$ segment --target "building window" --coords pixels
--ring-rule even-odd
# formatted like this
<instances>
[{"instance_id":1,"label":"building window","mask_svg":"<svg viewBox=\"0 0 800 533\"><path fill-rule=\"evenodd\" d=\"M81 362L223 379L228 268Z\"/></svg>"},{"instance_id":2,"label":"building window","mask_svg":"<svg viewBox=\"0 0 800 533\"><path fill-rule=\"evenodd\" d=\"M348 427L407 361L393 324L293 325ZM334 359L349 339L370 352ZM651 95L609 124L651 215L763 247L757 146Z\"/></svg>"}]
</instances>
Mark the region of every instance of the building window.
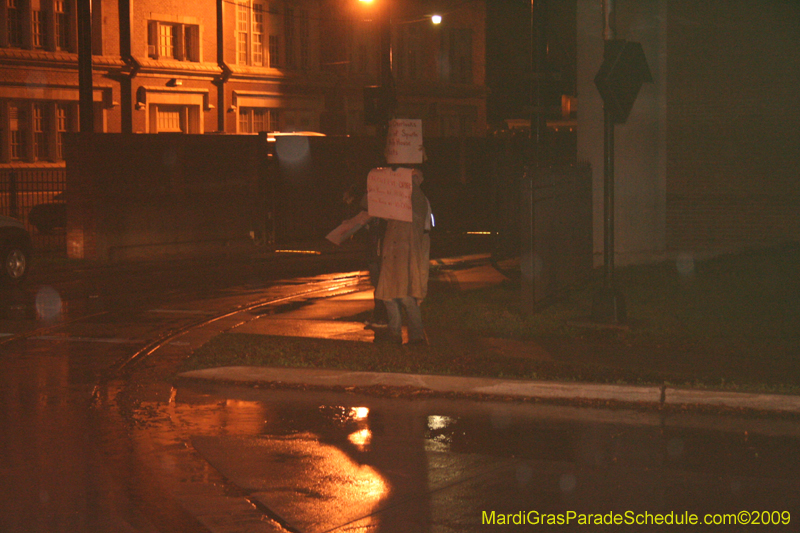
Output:
<instances>
[{"instance_id":1,"label":"building window","mask_svg":"<svg viewBox=\"0 0 800 533\"><path fill-rule=\"evenodd\" d=\"M279 117L277 109L263 108L244 107L239 109L239 133L254 133L278 131L279 127L278 119Z\"/></svg>"},{"instance_id":2,"label":"building window","mask_svg":"<svg viewBox=\"0 0 800 533\"><path fill-rule=\"evenodd\" d=\"M412 81L420 79L421 75L420 69L423 61L425 46L423 39L424 36L418 25L413 25L405 28L401 34L402 43L400 49L405 51L404 55L400 56L397 63L398 77L404 78Z\"/></svg>"},{"instance_id":3,"label":"building window","mask_svg":"<svg viewBox=\"0 0 800 533\"><path fill-rule=\"evenodd\" d=\"M174 23L158 21L149 21L148 26L148 56L155 59L171 59L196 62L200 61L200 50L199 25Z\"/></svg>"},{"instance_id":4,"label":"building window","mask_svg":"<svg viewBox=\"0 0 800 533\"><path fill-rule=\"evenodd\" d=\"M275 68L281 68L280 59L280 39L278 35L269 35L269 57L270 67Z\"/></svg>"},{"instance_id":5,"label":"building window","mask_svg":"<svg viewBox=\"0 0 800 533\"><path fill-rule=\"evenodd\" d=\"M8 107L9 122L10 142L10 161L17 161L21 160L25 157L26 119L25 113L23 108L17 104L11 103Z\"/></svg>"},{"instance_id":6,"label":"building window","mask_svg":"<svg viewBox=\"0 0 800 533\"><path fill-rule=\"evenodd\" d=\"M464 28L453 28L446 34L448 37L447 71L445 78L451 82L456 83L472 83L472 30Z\"/></svg>"},{"instance_id":7,"label":"building window","mask_svg":"<svg viewBox=\"0 0 800 533\"><path fill-rule=\"evenodd\" d=\"M439 117L440 136L444 137L467 137L475 135L475 131L477 119L477 110L473 108L457 106L458 107L445 110Z\"/></svg>"},{"instance_id":8,"label":"building window","mask_svg":"<svg viewBox=\"0 0 800 533\"><path fill-rule=\"evenodd\" d=\"M194 62L200 62L200 50L199 25L183 25L183 44L184 60Z\"/></svg>"},{"instance_id":9,"label":"building window","mask_svg":"<svg viewBox=\"0 0 800 533\"><path fill-rule=\"evenodd\" d=\"M236 41L237 45L237 56L239 64L248 64L248 48L249 26L249 5L245 2L239 2L237 5L237 37Z\"/></svg>"},{"instance_id":10,"label":"building window","mask_svg":"<svg viewBox=\"0 0 800 533\"><path fill-rule=\"evenodd\" d=\"M295 29L294 10L286 7L284 14L284 37L286 49L286 67L293 70L296 66L294 50L295 50Z\"/></svg>"},{"instance_id":11,"label":"building window","mask_svg":"<svg viewBox=\"0 0 800 533\"><path fill-rule=\"evenodd\" d=\"M308 70L310 29L308 9L300 9L295 13L294 9L286 8L283 15L283 41L286 48L286 68L293 69L299 68L302 70Z\"/></svg>"},{"instance_id":12,"label":"building window","mask_svg":"<svg viewBox=\"0 0 800 533\"><path fill-rule=\"evenodd\" d=\"M156 109L157 117L157 128L159 133L164 132L171 132L182 133L186 132L186 111L185 106L158 105Z\"/></svg>"},{"instance_id":13,"label":"building window","mask_svg":"<svg viewBox=\"0 0 800 533\"><path fill-rule=\"evenodd\" d=\"M200 106L194 105L166 104L153 104L149 106L149 133L186 133L195 134L202 133Z\"/></svg>"},{"instance_id":14,"label":"building window","mask_svg":"<svg viewBox=\"0 0 800 533\"><path fill-rule=\"evenodd\" d=\"M349 26L349 43L350 41L349 53L350 71L353 73L363 74L368 72L372 68L371 63L372 52L374 51L373 45L375 41L375 36L369 27L362 24L357 24ZM376 53L373 57L377 57Z\"/></svg>"},{"instance_id":15,"label":"building window","mask_svg":"<svg viewBox=\"0 0 800 533\"><path fill-rule=\"evenodd\" d=\"M260 66L264 64L264 19L265 15L262 3L254 3L253 8L252 42L253 52L253 64Z\"/></svg>"},{"instance_id":16,"label":"building window","mask_svg":"<svg viewBox=\"0 0 800 533\"><path fill-rule=\"evenodd\" d=\"M239 0L236 4L236 56L237 64L242 65L262 66L276 68L280 67L280 59L279 34L274 32L275 22L279 17L271 4L261 1Z\"/></svg>"},{"instance_id":17,"label":"building window","mask_svg":"<svg viewBox=\"0 0 800 533\"><path fill-rule=\"evenodd\" d=\"M63 134L72 130L73 112L73 105L62 103L58 103L56 106L56 159L61 160L63 159Z\"/></svg>"},{"instance_id":18,"label":"building window","mask_svg":"<svg viewBox=\"0 0 800 533\"><path fill-rule=\"evenodd\" d=\"M7 141L0 151L0 161L23 161L27 162L63 160L63 133L76 131L77 124L75 122L77 106L72 102L45 100L19 100L15 101L0 102L0 107L5 107L6 113L0 113L6 123L0 124L0 130L7 130L9 134Z\"/></svg>"},{"instance_id":19,"label":"building window","mask_svg":"<svg viewBox=\"0 0 800 533\"><path fill-rule=\"evenodd\" d=\"M75 0L0 0L3 4L0 8L0 46L38 50L58 51L75 49L75 45L72 40L75 36L75 22L71 18L75 11L70 7L74 5Z\"/></svg>"},{"instance_id":20,"label":"building window","mask_svg":"<svg viewBox=\"0 0 800 533\"><path fill-rule=\"evenodd\" d=\"M18 48L22 46L21 37L21 15L18 2L20 0L7 0L7 35L9 47Z\"/></svg>"},{"instance_id":21,"label":"building window","mask_svg":"<svg viewBox=\"0 0 800 533\"><path fill-rule=\"evenodd\" d=\"M33 104L32 108L33 142L33 158L35 161L48 159L49 154L48 147L48 134L46 110L45 105L37 102Z\"/></svg>"},{"instance_id":22,"label":"building window","mask_svg":"<svg viewBox=\"0 0 800 533\"><path fill-rule=\"evenodd\" d=\"M31 35L33 48L44 48L44 27L43 14L41 10L35 9L32 12L31 23L32 21L32 31Z\"/></svg>"},{"instance_id":23,"label":"building window","mask_svg":"<svg viewBox=\"0 0 800 533\"><path fill-rule=\"evenodd\" d=\"M69 50L70 46L69 19L69 15L68 6L64 0L54 0L55 43L57 50Z\"/></svg>"},{"instance_id":24,"label":"building window","mask_svg":"<svg viewBox=\"0 0 800 533\"><path fill-rule=\"evenodd\" d=\"M159 24L158 29L159 29L158 44L158 57L175 58L174 34L174 26L167 24Z\"/></svg>"}]
</instances>

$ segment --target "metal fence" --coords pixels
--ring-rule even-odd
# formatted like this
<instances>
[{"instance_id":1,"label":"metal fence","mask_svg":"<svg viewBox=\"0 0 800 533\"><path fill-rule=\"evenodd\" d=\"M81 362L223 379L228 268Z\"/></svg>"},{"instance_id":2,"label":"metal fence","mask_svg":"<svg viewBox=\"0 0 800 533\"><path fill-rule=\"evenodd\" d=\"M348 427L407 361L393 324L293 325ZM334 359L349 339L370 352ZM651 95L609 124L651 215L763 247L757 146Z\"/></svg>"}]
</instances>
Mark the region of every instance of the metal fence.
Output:
<instances>
[{"instance_id":1,"label":"metal fence","mask_svg":"<svg viewBox=\"0 0 800 533\"><path fill-rule=\"evenodd\" d=\"M64 167L41 168L19 167L17 168L0 168L0 214L15 218L23 222L31 234L35 248L40 251L59 251L65 247L65 230L62 218L63 208L59 209L58 205L64 202L60 195L66 188L66 171ZM38 220L39 227L30 220L32 209L36 220L36 212L43 214L46 220Z\"/></svg>"}]
</instances>

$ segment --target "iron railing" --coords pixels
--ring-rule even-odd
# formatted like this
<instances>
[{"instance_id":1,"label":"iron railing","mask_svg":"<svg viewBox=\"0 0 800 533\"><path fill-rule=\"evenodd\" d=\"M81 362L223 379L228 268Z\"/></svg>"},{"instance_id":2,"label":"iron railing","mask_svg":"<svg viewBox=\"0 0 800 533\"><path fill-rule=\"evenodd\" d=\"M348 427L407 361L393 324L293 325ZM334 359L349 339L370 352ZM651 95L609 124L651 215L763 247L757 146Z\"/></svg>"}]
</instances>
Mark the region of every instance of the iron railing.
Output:
<instances>
[{"instance_id":1,"label":"iron railing","mask_svg":"<svg viewBox=\"0 0 800 533\"><path fill-rule=\"evenodd\" d=\"M31 234L35 248L39 250L57 251L65 247L64 210L54 206L64 203L63 194L66 186L66 170L63 166L42 168L30 167L20 167L0 168L0 213L22 221ZM48 221L44 223L40 222L39 227L31 221L31 211L34 207L38 212L43 210Z\"/></svg>"}]
</instances>

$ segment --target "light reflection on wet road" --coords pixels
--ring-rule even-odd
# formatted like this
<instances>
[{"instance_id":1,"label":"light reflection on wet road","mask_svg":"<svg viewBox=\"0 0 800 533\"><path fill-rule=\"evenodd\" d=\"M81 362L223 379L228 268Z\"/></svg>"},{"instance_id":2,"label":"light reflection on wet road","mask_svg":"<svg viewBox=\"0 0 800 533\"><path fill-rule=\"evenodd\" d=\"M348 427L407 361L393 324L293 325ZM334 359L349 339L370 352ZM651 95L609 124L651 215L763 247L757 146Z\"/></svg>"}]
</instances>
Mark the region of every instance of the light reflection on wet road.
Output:
<instances>
[{"instance_id":1,"label":"light reflection on wet road","mask_svg":"<svg viewBox=\"0 0 800 533\"><path fill-rule=\"evenodd\" d=\"M758 509L793 510L799 505L800 463L786 459L798 456L800 433L795 422L753 420L686 414L662 419L658 413L615 411L528 404L387 398L315 391L267 390L202 385L181 387L168 403L161 401L142 406L141 419L151 421L137 429L136 441L149 442L158 434L164 448L152 452L174 467L182 461L169 450L184 441L226 479L227 495L218 494L214 509L199 510L200 519L220 526L225 522L219 511L237 502L253 502L248 521L264 513L290 531L317 533L333 531L483 531L482 512L515 513L522 511L600 513L632 511L658 513L691 511L698 514ZM173 490L192 494L191 483Z\"/></svg>"},{"instance_id":2,"label":"light reflection on wet road","mask_svg":"<svg viewBox=\"0 0 800 533\"><path fill-rule=\"evenodd\" d=\"M144 345L166 334L250 302L285 296L296 288L275 286L267 280L236 286L237 277L211 277L212 283L200 283L205 275L176 269L153 277L151 271L141 267L133 279L128 271L62 280L56 287L32 281L21 290L0 291L0 532L104 532L207 531L162 488L170 481L155 476L132 450L125 418L108 423L124 409L117 401L119 384L106 382L109 369L116 367ZM330 280L329 274L299 281L297 287L302 288L304 283ZM146 364L158 366L161 361L150 361ZM245 268L238 276L250 275Z\"/></svg>"},{"instance_id":3,"label":"light reflection on wet road","mask_svg":"<svg viewBox=\"0 0 800 533\"><path fill-rule=\"evenodd\" d=\"M726 416L603 410L528 404L375 397L304 390L253 389L182 385L173 390L163 375L137 382L106 381L90 410L90 397L104 370L154 337L271 291L265 286L203 288L202 294L169 293L173 306L133 283L128 293L141 293L139 303L130 302L116 289L88 284L79 297L64 298L64 309L74 314L115 310L64 330L39 334L0 352L0 531L16 532L304 532L483 531L482 513L550 512L736 512L740 510L795 510L800 502L800 428L795 421L742 419ZM330 327L330 299L326 305L290 304L255 308L250 317L279 312L280 318L250 323L262 333L269 324L285 332L294 324L312 317L316 328ZM4 333L37 326L30 305L8 313ZM335 307L354 314L365 303L354 296L343 296ZM361 338L364 329L351 331L337 321L341 338ZM184 347L162 348L158 361L178 355ZM47 314L55 300L51 293L37 312ZM159 363L148 361L141 372Z\"/></svg>"}]
</instances>

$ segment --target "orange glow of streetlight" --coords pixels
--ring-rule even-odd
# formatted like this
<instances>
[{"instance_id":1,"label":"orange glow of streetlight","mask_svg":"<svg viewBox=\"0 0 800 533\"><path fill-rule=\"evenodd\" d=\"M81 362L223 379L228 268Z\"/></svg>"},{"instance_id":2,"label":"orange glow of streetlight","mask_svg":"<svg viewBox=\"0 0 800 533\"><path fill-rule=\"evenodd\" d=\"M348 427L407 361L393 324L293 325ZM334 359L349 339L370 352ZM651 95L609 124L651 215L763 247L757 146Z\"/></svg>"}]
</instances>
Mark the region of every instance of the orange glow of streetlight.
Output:
<instances>
[{"instance_id":1,"label":"orange glow of streetlight","mask_svg":"<svg viewBox=\"0 0 800 533\"><path fill-rule=\"evenodd\" d=\"M442 16L437 14L435 14L431 16L431 22L435 25L437 25L441 23L442 21Z\"/></svg>"}]
</instances>

